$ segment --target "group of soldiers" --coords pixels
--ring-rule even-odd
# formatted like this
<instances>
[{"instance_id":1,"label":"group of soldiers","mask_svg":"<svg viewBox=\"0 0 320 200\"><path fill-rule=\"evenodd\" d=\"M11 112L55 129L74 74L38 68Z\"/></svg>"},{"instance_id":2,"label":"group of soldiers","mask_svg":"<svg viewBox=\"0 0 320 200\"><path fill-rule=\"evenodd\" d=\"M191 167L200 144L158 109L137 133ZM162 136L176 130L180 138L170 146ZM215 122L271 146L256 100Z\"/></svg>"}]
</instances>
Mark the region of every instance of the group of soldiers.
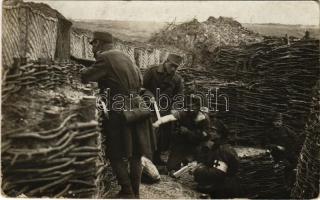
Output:
<instances>
[{"instance_id":1,"label":"group of soldiers","mask_svg":"<svg viewBox=\"0 0 320 200\"><path fill-rule=\"evenodd\" d=\"M171 173L180 169L182 165L195 160L199 162L199 167L193 171L196 181L203 187L211 186L217 188L221 186L222 180L230 174L235 174L238 164L236 154L233 149L224 143L226 130L217 125L216 133L221 132L223 137L214 136L208 114L203 107L202 102L194 98L187 98L184 110L173 110L172 105L175 96L184 94L183 79L175 72L184 60L179 54L169 54L165 62L158 65L150 66L142 78L140 70L127 55L120 51L114 49L113 37L110 33L102 32L94 32L93 39L90 43L95 58L95 62L81 71L82 83L97 82L101 95L107 90L110 93L107 104L112 106L120 95L124 100L123 109L111 109L106 112L101 112L102 133L105 137L106 154L110 162L113 171L121 188L116 197L123 198L139 198L139 189L141 181L142 170L141 157L146 157L153 161L157 166L165 165ZM170 151L167 163L160 158L163 151ZM150 104L155 106L154 110L145 108L150 108ZM160 99L158 93L167 97ZM212 176L220 177L218 182ZM149 101L144 98L149 97ZM73 58L78 61L81 59Z\"/></svg>"},{"instance_id":2,"label":"group of soldiers","mask_svg":"<svg viewBox=\"0 0 320 200\"><path fill-rule=\"evenodd\" d=\"M198 189L202 192L210 194L215 198L227 198L236 197L238 191L236 176L239 166L239 162L236 152L227 142L229 131L219 120L210 121L208 111L202 101L189 95L183 109L178 110L172 107L176 95L184 95L183 79L175 73L177 69L183 62L183 58L176 54L169 54L165 62L158 65L150 66L142 77L140 70L127 55L120 51L114 49L113 36L105 32L94 32L93 40L90 42L95 59L93 64L81 71L81 78L84 83L97 82L101 95L108 89L110 94L107 104L112 105L117 102L120 95L124 100L123 109L112 109L101 114L102 122L102 133L105 137L106 154L110 162L113 171L121 188L117 197L122 198L139 198L139 189L141 181L142 170L141 157L146 157L153 161L157 166L165 165L171 174L177 171L184 165L194 160L198 163L192 172L195 180L198 184ZM163 151L170 151L167 163L160 158ZM168 98L159 98L158 93L164 95ZM146 109L152 105L154 109Z\"/></svg>"}]
</instances>

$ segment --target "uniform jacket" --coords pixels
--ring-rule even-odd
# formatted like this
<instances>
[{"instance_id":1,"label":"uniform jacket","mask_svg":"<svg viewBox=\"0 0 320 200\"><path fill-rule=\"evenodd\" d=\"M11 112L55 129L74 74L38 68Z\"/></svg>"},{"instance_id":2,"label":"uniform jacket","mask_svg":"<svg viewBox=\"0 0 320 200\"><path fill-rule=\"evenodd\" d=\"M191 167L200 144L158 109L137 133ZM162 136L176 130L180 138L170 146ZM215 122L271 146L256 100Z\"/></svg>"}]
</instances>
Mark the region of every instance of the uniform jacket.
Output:
<instances>
[{"instance_id":1,"label":"uniform jacket","mask_svg":"<svg viewBox=\"0 0 320 200\"><path fill-rule=\"evenodd\" d=\"M161 116L169 114L172 106L172 99L175 95L179 94L183 94L183 80L181 76L176 73L172 76L166 73L163 64L158 65L154 65L149 68L145 73L143 79L143 87L155 96L160 112ZM173 129L174 123L167 123L156 129L157 133L157 145L159 151L165 151L169 149L171 141L171 136ZM160 90L159 95L166 95L171 99L162 98L161 100L157 94L157 88L161 89Z\"/></svg>"},{"instance_id":2,"label":"uniform jacket","mask_svg":"<svg viewBox=\"0 0 320 200\"><path fill-rule=\"evenodd\" d=\"M198 145L202 142L204 142L210 139L211 137L210 130L210 121L209 116L205 114L205 119L199 122L194 122L194 117L189 115L188 112L184 111L181 111L174 113L175 118L177 118L178 124L175 131L175 143L184 144L187 148L194 145Z\"/></svg>"},{"instance_id":3,"label":"uniform jacket","mask_svg":"<svg viewBox=\"0 0 320 200\"><path fill-rule=\"evenodd\" d=\"M143 79L143 87L150 91L155 97L156 93L158 87L160 90L160 94L165 94L172 98L176 95L179 94L183 94L184 90L182 77L176 73L172 76L166 73L166 72L163 64L158 65L154 65L149 68L145 73ZM165 104L164 102L159 102L164 108Z\"/></svg>"},{"instance_id":4,"label":"uniform jacket","mask_svg":"<svg viewBox=\"0 0 320 200\"><path fill-rule=\"evenodd\" d=\"M204 166L197 169L196 170L194 174L196 182L200 183L201 184L223 184L226 178L231 177L235 177L238 171L239 167L239 159L235 151L231 146L227 144L222 144L224 145L215 145L213 148L206 152L202 152L202 155L199 156L198 159L199 162L204 164ZM218 169L214 167L214 166L217 161L222 161L227 164L228 168L227 167L227 172L225 173Z\"/></svg>"},{"instance_id":5,"label":"uniform jacket","mask_svg":"<svg viewBox=\"0 0 320 200\"><path fill-rule=\"evenodd\" d=\"M117 95L121 95L125 97L125 108L137 108L144 103L142 99L138 94L142 85L141 75L140 71L133 63L128 56L121 52L116 50L109 50L97 54L95 63L91 66L82 71L81 75L83 82L90 82L88 81L98 82L100 92L110 89L110 101L111 105L113 102L112 98ZM107 156L111 158L115 158L130 157L136 154L150 156L155 147L155 140L150 119L146 119L141 121L129 124L126 123L123 117L123 111L115 110L111 107L109 107L109 118L104 118L102 121L102 133L106 136ZM133 99L129 100L129 95L133 93Z\"/></svg>"}]
</instances>

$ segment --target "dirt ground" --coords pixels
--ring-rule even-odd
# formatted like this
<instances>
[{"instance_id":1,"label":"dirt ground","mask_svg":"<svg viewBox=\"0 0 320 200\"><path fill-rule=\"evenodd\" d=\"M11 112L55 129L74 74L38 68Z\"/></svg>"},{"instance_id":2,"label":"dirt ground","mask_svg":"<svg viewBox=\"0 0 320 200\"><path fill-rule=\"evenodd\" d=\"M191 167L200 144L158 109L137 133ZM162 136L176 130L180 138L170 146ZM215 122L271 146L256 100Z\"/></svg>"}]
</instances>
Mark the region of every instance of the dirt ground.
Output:
<instances>
[{"instance_id":1,"label":"dirt ground","mask_svg":"<svg viewBox=\"0 0 320 200\"><path fill-rule=\"evenodd\" d=\"M193 176L188 174L183 176L178 179L173 178L167 175L161 174L161 180L157 183L149 184L143 183L141 184L140 193L140 198L147 199L199 199L202 194L196 191L196 184L193 180ZM248 147L234 147L240 158L244 157L248 157L260 154L267 152L265 149L260 149ZM109 191L105 197L108 198L114 198L117 193L120 189L114 176L111 181L111 186ZM162 159L166 160L168 151L166 154L162 155Z\"/></svg>"},{"instance_id":2,"label":"dirt ground","mask_svg":"<svg viewBox=\"0 0 320 200\"><path fill-rule=\"evenodd\" d=\"M195 189L195 184L193 185L188 184L184 181L187 181L182 179L181 180L177 180L166 175L161 175L161 179L160 182L152 184L147 184L143 183L141 184L140 193L140 198L147 199L196 199L200 197L201 193L198 193ZM113 198L121 188L117 185L115 180L111 185L111 187L110 191L106 196L106 198Z\"/></svg>"}]
</instances>

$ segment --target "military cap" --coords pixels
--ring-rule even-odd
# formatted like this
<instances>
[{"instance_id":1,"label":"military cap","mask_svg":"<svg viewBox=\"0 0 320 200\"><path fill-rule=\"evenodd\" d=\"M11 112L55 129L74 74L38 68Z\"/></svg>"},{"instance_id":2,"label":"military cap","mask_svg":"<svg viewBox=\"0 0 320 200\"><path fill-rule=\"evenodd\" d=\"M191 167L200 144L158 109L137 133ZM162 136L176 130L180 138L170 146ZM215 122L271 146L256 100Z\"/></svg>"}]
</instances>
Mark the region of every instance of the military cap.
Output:
<instances>
[{"instance_id":1,"label":"military cap","mask_svg":"<svg viewBox=\"0 0 320 200\"><path fill-rule=\"evenodd\" d=\"M276 113L275 116L273 123L275 126L281 126L283 123L283 117L282 113Z\"/></svg>"},{"instance_id":2,"label":"military cap","mask_svg":"<svg viewBox=\"0 0 320 200\"><path fill-rule=\"evenodd\" d=\"M177 65L177 67L182 63L183 59L180 55L174 54L169 54L167 60L168 61L176 65Z\"/></svg>"},{"instance_id":3,"label":"military cap","mask_svg":"<svg viewBox=\"0 0 320 200\"><path fill-rule=\"evenodd\" d=\"M91 45L93 41L96 40L100 40L104 41L108 43L112 43L113 41L113 37L110 33L106 32L99 32L97 31L93 33L93 40L91 41L90 42Z\"/></svg>"}]
</instances>

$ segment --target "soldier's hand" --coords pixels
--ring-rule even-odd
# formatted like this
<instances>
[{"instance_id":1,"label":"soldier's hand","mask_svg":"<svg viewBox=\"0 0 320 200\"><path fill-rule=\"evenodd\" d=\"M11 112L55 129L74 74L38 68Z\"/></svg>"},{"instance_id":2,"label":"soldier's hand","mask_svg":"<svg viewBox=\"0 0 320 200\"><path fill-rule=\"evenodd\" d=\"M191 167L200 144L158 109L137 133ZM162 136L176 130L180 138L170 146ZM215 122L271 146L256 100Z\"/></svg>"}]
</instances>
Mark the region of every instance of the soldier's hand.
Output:
<instances>
[{"instance_id":1,"label":"soldier's hand","mask_svg":"<svg viewBox=\"0 0 320 200\"><path fill-rule=\"evenodd\" d=\"M73 60L75 60L75 57L72 55L70 55L70 59Z\"/></svg>"},{"instance_id":2,"label":"soldier's hand","mask_svg":"<svg viewBox=\"0 0 320 200\"><path fill-rule=\"evenodd\" d=\"M161 119L161 118L152 124L154 128L157 128L162 124Z\"/></svg>"},{"instance_id":3,"label":"soldier's hand","mask_svg":"<svg viewBox=\"0 0 320 200\"><path fill-rule=\"evenodd\" d=\"M161 124L165 123L166 119L164 118L167 116L165 116L160 118L155 122L153 123L153 127L158 128Z\"/></svg>"},{"instance_id":4,"label":"soldier's hand","mask_svg":"<svg viewBox=\"0 0 320 200\"><path fill-rule=\"evenodd\" d=\"M198 163L194 162L191 169L189 173L192 174L194 174L195 170L197 170L197 169L205 167L206 166L202 163Z\"/></svg>"},{"instance_id":5,"label":"soldier's hand","mask_svg":"<svg viewBox=\"0 0 320 200\"><path fill-rule=\"evenodd\" d=\"M172 121L174 121L177 119L172 115L168 115L164 116L160 118L155 122L153 123L153 127L157 128L162 124Z\"/></svg>"},{"instance_id":6,"label":"soldier's hand","mask_svg":"<svg viewBox=\"0 0 320 200\"><path fill-rule=\"evenodd\" d=\"M202 135L203 137L207 137L209 135L204 131L202 131Z\"/></svg>"},{"instance_id":7,"label":"soldier's hand","mask_svg":"<svg viewBox=\"0 0 320 200\"><path fill-rule=\"evenodd\" d=\"M183 135L184 134L188 132L189 130L189 129L183 126L180 127L180 132L179 133Z\"/></svg>"}]
</instances>

